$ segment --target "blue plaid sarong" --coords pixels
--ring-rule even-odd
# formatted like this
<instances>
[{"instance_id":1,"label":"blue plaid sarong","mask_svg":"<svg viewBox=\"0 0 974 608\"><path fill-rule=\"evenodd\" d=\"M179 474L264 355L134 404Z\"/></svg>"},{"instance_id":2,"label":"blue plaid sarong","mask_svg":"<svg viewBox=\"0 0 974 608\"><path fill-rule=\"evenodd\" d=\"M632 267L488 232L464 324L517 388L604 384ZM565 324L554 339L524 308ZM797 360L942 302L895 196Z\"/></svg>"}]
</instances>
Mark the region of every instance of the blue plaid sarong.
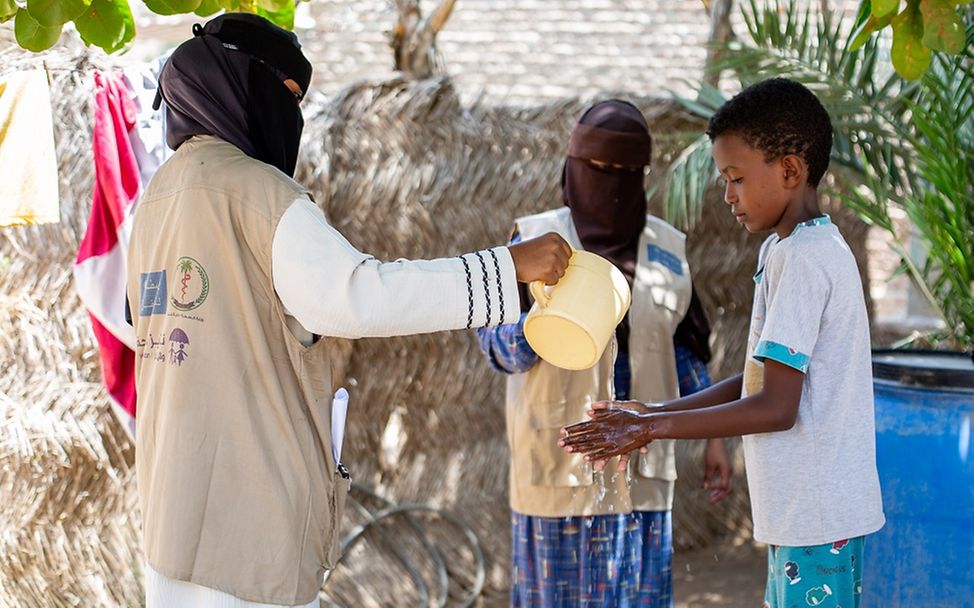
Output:
<instances>
[{"instance_id":1,"label":"blue plaid sarong","mask_svg":"<svg viewBox=\"0 0 974 608\"><path fill-rule=\"evenodd\" d=\"M512 513L512 573L511 606L516 607L574 608L579 607L627 607L672 608L672 535L670 511L582 517L548 518Z\"/></svg>"}]
</instances>

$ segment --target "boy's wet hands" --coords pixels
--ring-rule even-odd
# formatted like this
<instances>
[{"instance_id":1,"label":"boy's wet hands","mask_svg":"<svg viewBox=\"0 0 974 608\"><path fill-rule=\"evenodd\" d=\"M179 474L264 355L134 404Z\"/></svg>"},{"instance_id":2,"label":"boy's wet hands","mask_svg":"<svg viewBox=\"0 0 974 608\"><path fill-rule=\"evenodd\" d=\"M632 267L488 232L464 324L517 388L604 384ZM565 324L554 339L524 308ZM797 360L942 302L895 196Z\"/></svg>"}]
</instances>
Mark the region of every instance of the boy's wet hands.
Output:
<instances>
[{"instance_id":1,"label":"boy's wet hands","mask_svg":"<svg viewBox=\"0 0 974 608\"><path fill-rule=\"evenodd\" d=\"M636 402L598 402L593 404L589 412L591 420L571 424L562 429L563 438L558 443L568 452L585 454L585 459L593 463L596 470L601 472L609 458L620 456L617 471L624 471L631 455L635 450L645 451L650 440L646 435L646 421L643 412L636 411L637 406L640 410L649 411L643 404Z\"/></svg>"},{"instance_id":2,"label":"boy's wet hands","mask_svg":"<svg viewBox=\"0 0 974 608\"><path fill-rule=\"evenodd\" d=\"M515 267L517 280L526 283L539 280L549 285L555 284L564 275L572 254L572 248L561 236L554 232L550 232L539 237L513 244L508 247Z\"/></svg>"}]
</instances>

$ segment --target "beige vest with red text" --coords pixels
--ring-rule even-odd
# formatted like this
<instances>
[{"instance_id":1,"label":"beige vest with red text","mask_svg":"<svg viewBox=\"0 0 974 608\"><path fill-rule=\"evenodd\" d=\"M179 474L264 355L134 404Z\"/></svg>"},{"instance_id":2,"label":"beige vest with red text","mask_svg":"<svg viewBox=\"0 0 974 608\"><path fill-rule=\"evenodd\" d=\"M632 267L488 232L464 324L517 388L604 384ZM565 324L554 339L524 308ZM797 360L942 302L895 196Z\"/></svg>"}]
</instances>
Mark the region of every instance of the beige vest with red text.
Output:
<instances>
[{"instance_id":1,"label":"beige vest with red text","mask_svg":"<svg viewBox=\"0 0 974 608\"><path fill-rule=\"evenodd\" d=\"M325 569L335 566L340 519L347 489L331 454L330 427L332 385L326 340L305 348L286 328L285 313L273 287L271 244L281 214L306 190L273 167L246 156L234 146L210 136L198 136L184 143L153 177L136 212L128 260L128 292L137 338L136 366L138 399L136 465L147 561L160 574L223 591L249 601L289 605L304 604L317 597Z\"/></svg>"},{"instance_id":2,"label":"beige vest with red text","mask_svg":"<svg viewBox=\"0 0 974 608\"><path fill-rule=\"evenodd\" d=\"M582 457L565 453L557 444L563 425L584 419L588 402L611 399L614 393L613 366L617 351L614 337L599 363L585 371L565 371L541 360L527 372L508 377L506 408L508 440L511 452L510 497L512 511L527 515L553 517L668 510L672 507L673 485L676 476L673 441L653 441L647 454L635 455L628 485L625 474L615 474L612 460L601 481ZM672 337L689 304L691 285L685 253L685 235L660 219L649 215L639 244L630 318L631 399L660 402L680 396ZM550 231L558 232L575 248L582 249L567 206L516 220L520 235L526 240Z\"/></svg>"}]
</instances>

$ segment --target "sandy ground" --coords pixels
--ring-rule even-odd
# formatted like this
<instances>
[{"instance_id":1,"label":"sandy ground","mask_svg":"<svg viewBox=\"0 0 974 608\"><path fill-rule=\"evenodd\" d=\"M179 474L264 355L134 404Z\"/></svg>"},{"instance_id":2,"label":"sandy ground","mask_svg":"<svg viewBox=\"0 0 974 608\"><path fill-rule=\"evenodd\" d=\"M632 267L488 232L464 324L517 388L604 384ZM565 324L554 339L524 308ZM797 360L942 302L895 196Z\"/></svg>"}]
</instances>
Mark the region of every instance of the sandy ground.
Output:
<instances>
[{"instance_id":1,"label":"sandy ground","mask_svg":"<svg viewBox=\"0 0 974 608\"><path fill-rule=\"evenodd\" d=\"M673 566L675 601L676 608L708 608L712 607L761 608L766 576L766 546L740 541L723 541L706 548L674 555Z\"/></svg>"}]
</instances>

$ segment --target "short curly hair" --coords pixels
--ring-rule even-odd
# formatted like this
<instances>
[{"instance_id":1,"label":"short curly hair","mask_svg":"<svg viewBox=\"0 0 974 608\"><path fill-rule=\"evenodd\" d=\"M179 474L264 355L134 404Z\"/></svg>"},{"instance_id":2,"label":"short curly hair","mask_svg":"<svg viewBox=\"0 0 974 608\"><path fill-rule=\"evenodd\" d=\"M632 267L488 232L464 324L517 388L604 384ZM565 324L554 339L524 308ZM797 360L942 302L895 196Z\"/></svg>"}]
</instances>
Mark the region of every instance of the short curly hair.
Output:
<instances>
[{"instance_id":1,"label":"short curly hair","mask_svg":"<svg viewBox=\"0 0 974 608\"><path fill-rule=\"evenodd\" d=\"M816 189L828 166L833 140L832 126L828 113L814 94L800 83L784 78L772 78L747 87L720 107L710 120L706 131L711 141L722 134L735 134L742 138L749 146L764 153L767 163L792 154L803 158L808 167L808 183Z\"/></svg>"}]
</instances>

